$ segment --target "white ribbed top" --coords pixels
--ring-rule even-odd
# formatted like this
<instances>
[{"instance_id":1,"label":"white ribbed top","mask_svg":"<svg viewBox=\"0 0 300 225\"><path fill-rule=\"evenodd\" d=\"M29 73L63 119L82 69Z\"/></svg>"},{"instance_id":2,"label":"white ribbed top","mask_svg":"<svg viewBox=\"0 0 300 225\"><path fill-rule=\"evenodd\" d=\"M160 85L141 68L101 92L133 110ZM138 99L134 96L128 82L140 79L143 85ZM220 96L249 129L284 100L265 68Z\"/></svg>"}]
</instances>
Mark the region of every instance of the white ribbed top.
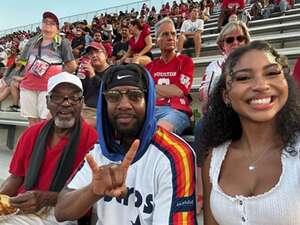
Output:
<instances>
[{"instance_id":1,"label":"white ribbed top","mask_svg":"<svg viewBox=\"0 0 300 225\"><path fill-rule=\"evenodd\" d=\"M209 174L212 185L210 200L210 204L213 215L219 225L300 225L300 153L299 155L300 142L299 137L295 148L299 154L293 157L283 151L281 158L282 164L282 173L278 182L271 190L259 195L248 197L238 195L234 197L225 194L218 184L218 180L221 166L227 152L230 142L227 142L213 150Z\"/></svg>"}]
</instances>

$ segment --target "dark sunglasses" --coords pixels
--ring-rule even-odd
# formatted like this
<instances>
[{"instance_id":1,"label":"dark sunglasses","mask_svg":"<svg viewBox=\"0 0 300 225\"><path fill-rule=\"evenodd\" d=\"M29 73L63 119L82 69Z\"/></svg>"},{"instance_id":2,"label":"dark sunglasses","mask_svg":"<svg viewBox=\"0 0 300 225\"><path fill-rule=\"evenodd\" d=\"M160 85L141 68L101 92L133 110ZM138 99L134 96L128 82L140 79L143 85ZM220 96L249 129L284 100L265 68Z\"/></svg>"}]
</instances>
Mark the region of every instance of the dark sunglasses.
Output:
<instances>
[{"instance_id":1,"label":"dark sunglasses","mask_svg":"<svg viewBox=\"0 0 300 225\"><path fill-rule=\"evenodd\" d=\"M124 95L126 95L130 102L136 103L140 102L143 98L146 91L144 91L137 89L132 89L130 90L110 90L105 92L104 95L107 102L112 103L119 103Z\"/></svg>"},{"instance_id":2,"label":"dark sunglasses","mask_svg":"<svg viewBox=\"0 0 300 225\"><path fill-rule=\"evenodd\" d=\"M232 37L228 37L223 40L228 44L232 44L234 41L235 40L236 40L240 43L244 41L245 41L246 37L242 35L238 35L240 36Z\"/></svg>"},{"instance_id":3,"label":"dark sunglasses","mask_svg":"<svg viewBox=\"0 0 300 225\"><path fill-rule=\"evenodd\" d=\"M51 94L53 95L48 95L47 97L50 102L57 104L61 104L66 100L67 100L69 104L74 105L78 104L81 100L82 100L83 96L67 96L55 95Z\"/></svg>"}]
</instances>

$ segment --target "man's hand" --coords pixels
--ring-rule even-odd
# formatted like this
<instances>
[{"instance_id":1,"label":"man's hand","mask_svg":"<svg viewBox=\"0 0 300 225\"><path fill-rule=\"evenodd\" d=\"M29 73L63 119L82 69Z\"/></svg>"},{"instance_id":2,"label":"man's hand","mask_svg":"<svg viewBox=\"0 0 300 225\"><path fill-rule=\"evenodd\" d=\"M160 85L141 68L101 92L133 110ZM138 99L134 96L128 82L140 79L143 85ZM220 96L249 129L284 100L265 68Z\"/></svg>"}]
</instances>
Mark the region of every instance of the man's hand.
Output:
<instances>
[{"instance_id":1,"label":"man's hand","mask_svg":"<svg viewBox=\"0 0 300 225\"><path fill-rule=\"evenodd\" d=\"M15 197L11 197L10 202L12 207L14 207L20 209L20 212L25 214L34 213L38 212L42 207L47 206L54 206L56 203L57 197L57 193L51 192L36 191L38 190L34 191L29 191L20 194Z\"/></svg>"},{"instance_id":2,"label":"man's hand","mask_svg":"<svg viewBox=\"0 0 300 225\"><path fill-rule=\"evenodd\" d=\"M127 189L125 185L126 178L128 169L135 156L139 146L139 140L135 140L132 144L129 150L125 156L123 162L120 164L111 164L103 166L99 166L91 155L86 155L86 159L92 171L93 175L92 183L91 184L92 192L97 195L102 196L104 195L114 197L124 197L127 193Z\"/></svg>"}]
</instances>

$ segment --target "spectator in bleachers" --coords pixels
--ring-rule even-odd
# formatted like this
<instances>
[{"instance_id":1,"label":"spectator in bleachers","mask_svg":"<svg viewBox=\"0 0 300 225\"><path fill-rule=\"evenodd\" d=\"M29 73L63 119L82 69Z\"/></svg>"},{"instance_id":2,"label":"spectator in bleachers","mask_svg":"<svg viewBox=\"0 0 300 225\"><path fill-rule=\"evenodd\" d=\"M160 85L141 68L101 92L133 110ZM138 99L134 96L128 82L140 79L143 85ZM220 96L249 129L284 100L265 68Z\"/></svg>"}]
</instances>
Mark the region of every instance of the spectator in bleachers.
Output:
<instances>
[{"instance_id":1,"label":"spectator in bleachers","mask_svg":"<svg viewBox=\"0 0 300 225\"><path fill-rule=\"evenodd\" d=\"M208 4L207 0L202 0L200 3L201 18L205 21L203 22L207 22L210 16L210 8Z\"/></svg>"},{"instance_id":2,"label":"spectator in bleachers","mask_svg":"<svg viewBox=\"0 0 300 225\"><path fill-rule=\"evenodd\" d=\"M22 52L25 46L29 40L24 34L21 34L20 36L20 40L18 48L20 53L21 52Z\"/></svg>"},{"instance_id":3,"label":"spectator in bleachers","mask_svg":"<svg viewBox=\"0 0 300 225\"><path fill-rule=\"evenodd\" d=\"M202 109L202 113L206 113L206 107L209 95L211 94L213 89L221 76L223 65L228 55L234 50L239 47L250 43L250 35L247 26L243 22L239 21L233 21L224 26L217 38L217 44L219 48L223 55L221 59L211 62L207 67L203 76L199 91L200 91L200 98Z\"/></svg>"},{"instance_id":4,"label":"spectator in bleachers","mask_svg":"<svg viewBox=\"0 0 300 225\"><path fill-rule=\"evenodd\" d=\"M113 47L110 41L103 41L102 39L102 35L100 31L95 31L93 35L93 37L92 41L94 41L102 44L104 47L106 51L107 57L110 58L111 58L113 49Z\"/></svg>"},{"instance_id":5,"label":"spectator in bleachers","mask_svg":"<svg viewBox=\"0 0 300 225\"><path fill-rule=\"evenodd\" d=\"M76 59L78 59L81 55L85 48L86 43L85 40L85 36L81 27L82 26L77 26L75 32L74 37L71 43L72 51L75 58Z\"/></svg>"},{"instance_id":6,"label":"spectator in bleachers","mask_svg":"<svg viewBox=\"0 0 300 225\"><path fill-rule=\"evenodd\" d=\"M222 3L221 8L221 12L219 16L218 23L218 30L220 31L222 27L228 23L228 20L230 16L234 14L236 15L240 15L243 11L245 7L245 0L223 0Z\"/></svg>"},{"instance_id":7,"label":"spectator in bleachers","mask_svg":"<svg viewBox=\"0 0 300 225\"><path fill-rule=\"evenodd\" d=\"M121 28L121 37L122 37L121 41L118 42L114 44L113 49L112 56L112 60L113 64L119 64L121 63L120 60L126 53L128 51L130 34L129 31L129 27L126 25L122 25Z\"/></svg>"},{"instance_id":8,"label":"spectator in bleachers","mask_svg":"<svg viewBox=\"0 0 300 225\"><path fill-rule=\"evenodd\" d=\"M2 44L2 46L0 46L0 62L2 62L5 66L7 59L8 56L5 50L5 48Z\"/></svg>"},{"instance_id":9,"label":"spectator in bleachers","mask_svg":"<svg viewBox=\"0 0 300 225\"><path fill-rule=\"evenodd\" d=\"M103 17L102 25L101 26L102 36L102 40L104 41L108 41L112 43L113 37L113 28L111 22L107 17Z\"/></svg>"},{"instance_id":10,"label":"spectator in bleachers","mask_svg":"<svg viewBox=\"0 0 300 225\"><path fill-rule=\"evenodd\" d=\"M252 0L250 3L250 9L249 13L251 17L251 21L252 20L260 19L262 17L263 11L263 6L260 0Z\"/></svg>"},{"instance_id":11,"label":"spectator in bleachers","mask_svg":"<svg viewBox=\"0 0 300 225\"><path fill-rule=\"evenodd\" d=\"M173 21L167 17L157 23L155 28L156 32L157 45L158 45L161 51L161 56L150 63L146 65L154 80L156 87L156 106L155 117L159 125L163 127L169 131L181 134L185 128L190 127L190 117L192 112L189 106L191 100L189 95L193 79L194 67L192 59L188 56L176 53L176 30Z\"/></svg>"},{"instance_id":12,"label":"spectator in bleachers","mask_svg":"<svg viewBox=\"0 0 300 225\"><path fill-rule=\"evenodd\" d=\"M121 63L135 63L144 65L152 61L152 55L151 51L152 47L152 40L151 36L150 31L149 29L144 29L144 27L141 23L139 19L136 19L132 21L129 27L131 34L132 32L132 36L129 40L129 47L127 52L120 60Z\"/></svg>"},{"instance_id":13,"label":"spectator in bleachers","mask_svg":"<svg viewBox=\"0 0 300 225\"><path fill-rule=\"evenodd\" d=\"M294 69L293 75L294 79L297 83L300 88L300 56L299 56L296 62Z\"/></svg>"},{"instance_id":14,"label":"spectator in bleachers","mask_svg":"<svg viewBox=\"0 0 300 225\"><path fill-rule=\"evenodd\" d=\"M11 196L10 201L12 207L19 209L18 214L11 216L5 220L4 224L16 225L25 224L58 224L53 214L53 207L56 205L58 193L64 186L68 179L82 162L86 154L95 143L97 139L97 134L95 130L88 126L80 116L82 105L82 85L80 79L73 75L66 72L63 72L49 79L48 87L47 106L52 114L53 118L31 127L26 130L19 139L9 167L10 176L4 181L0 188L0 193ZM73 222L68 224L78 224Z\"/></svg>"},{"instance_id":15,"label":"spectator in bleachers","mask_svg":"<svg viewBox=\"0 0 300 225\"><path fill-rule=\"evenodd\" d=\"M147 23L151 26L154 26L155 24L158 20L158 15L157 15L154 7L154 10L152 6L152 10L151 10L147 19Z\"/></svg>"},{"instance_id":16,"label":"spectator in bleachers","mask_svg":"<svg viewBox=\"0 0 300 225\"><path fill-rule=\"evenodd\" d=\"M46 103L47 87L48 79L58 73L64 70L70 73L74 72L77 66L75 61L69 41L59 35L59 21L55 14L48 12L44 12L41 27L41 34L37 35L29 40L20 56L20 62L22 65L26 65L24 76L20 86L20 97L21 115L28 118L30 126L38 122L43 119L46 119L48 115L48 111Z\"/></svg>"},{"instance_id":17,"label":"spectator in bleachers","mask_svg":"<svg viewBox=\"0 0 300 225\"><path fill-rule=\"evenodd\" d=\"M203 20L198 18L199 14L199 10L196 6L191 6L190 10L190 14L191 18L187 20L184 21L182 25L180 30L180 34L178 40L178 52L181 53L184 47L187 48L191 47L195 47L195 56L198 57L200 56L201 46L201 33L203 32L204 26L204 22Z\"/></svg>"},{"instance_id":18,"label":"spectator in bleachers","mask_svg":"<svg viewBox=\"0 0 300 225\"><path fill-rule=\"evenodd\" d=\"M24 66L18 64L18 57L16 57L14 63L6 70L2 79L1 78L0 91L0 102L6 99L11 93L12 97L12 104L9 109L11 111L20 111L19 102L19 96L20 98L19 91L19 84L23 78Z\"/></svg>"},{"instance_id":19,"label":"spectator in bleachers","mask_svg":"<svg viewBox=\"0 0 300 225\"><path fill-rule=\"evenodd\" d=\"M92 41L86 49L85 54L90 60L85 61L83 67L86 77L82 81L83 85L84 105L82 112L82 115L88 124L96 128L96 110L98 101L100 85L105 71L109 68L108 59L107 53L104 47L101 43L96 42Z\"/></svg>"},{"instance_id":20,"label":"spectator in bleachers","mask_svg":"<svg viewBox=\"0 0 300 225\"><path fill-rule=\"evenodd\" d=\"M284 13L289 9L293 8L294 6L294 1L292 0L269 0L269 3L267 7L266 6L263 12L264 18L269 18L273 12L280 12L282 16L286 14Z\"/></svg>"},{"instance_id":21,"label":"spectator in bleachers","mask_svg":"<svg viewBox=\"0 0 300 225\"><path fill-rule=\"evenodd\" d=\"M9 55L7 59L6 66L8 68L12 66L15 62L15 60L19 54L19 49L17 48L12 47L9 52Z\"/></svg>"},{"instance_id":22,"label":"spectator in bleachers","mask_svg":"<svg viewBox=\"0 0 300 225\"><path fill-rule=\"evenodd\" d=\"M287 58L279 55L277 51L264 41L253 41L248 45L241 47L230 54L225 63L221 78L218 83L209 105L208 118L205 122L202 135L199 139L201 150L200 155L204 157L203 175L204 193L204 224L286 224L297 225L300 220L300 215L295 208L299 207L300 197L299 169L300 139L299 135L300 129L300 94L289 73Z\"/></svg>"}]
</instances>

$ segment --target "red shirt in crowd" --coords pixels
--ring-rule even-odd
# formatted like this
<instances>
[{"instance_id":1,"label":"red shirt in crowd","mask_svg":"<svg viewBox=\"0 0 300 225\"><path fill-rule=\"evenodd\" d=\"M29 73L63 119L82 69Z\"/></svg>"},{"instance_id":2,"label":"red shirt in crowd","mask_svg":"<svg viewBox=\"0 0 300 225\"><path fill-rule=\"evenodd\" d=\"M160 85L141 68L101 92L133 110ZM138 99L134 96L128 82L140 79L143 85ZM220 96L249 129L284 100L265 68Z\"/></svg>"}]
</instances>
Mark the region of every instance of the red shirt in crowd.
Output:
<instances>
[{"instance_id":1,"label":"red shirt in crowd","mask_svg":"<svg viewBox=\"0 0 300 225\"><path fill-rule=\"evenodd\" d=\"M46 124L49 121L44 121L25 130L19 140L9 167L9 172L13 175L21 177L25 176L29 167L30 159L34 146L36 140L41 130ZM47 146L45 157L39 173L39 178L36 186L32 189L37 190L48 191L50 187L52 179L53 173L55 172L57 164L64 149L64 148L68 142L69 137L62 137L60 141L53 147ZM83 120L82 125L79 143L75 158L75 163L74 163L72 171L76 171L77 167L81 164L85 156L89 150L93 147L97 140L97 134L96 130L88 125ZM25 192L24 186L21 185L18 191L20 193Z\"/></svg>"},{"instance_id":2,"label":"red shirt in crowd","mask_svg":"<svg viewBox=\"0 0 300 225\"><path fill-rule=\"evenodd\" d=\"M156 100L156 105L161 106L169 105L173 108L179 110L186 111L189 115L193 114L189 106L191 101L188 96L189 95L193 80L194 66L193 62L191 58L185 55L179 54L170 61L171 62L166 63L160 58L158 58L146 65L146 69L147 68L151 74L154 80L155 84L162 85L168 85L173 84L180 88L183 91L184 95L183 97L179 97L161 98Z\"/></svg>"},{"instance_id":3,"label":"red shirt in crowd","mask_svg":"<svg viewBox=\"0 0 300 225\"><path fill-rule=\"evenodd\" d=\"M245 0L223 0L222 5L223 10L225 8L232 8L236 7L238 9L243 9L245 6Z\"/></svg>"},{"instance_id":4,"label":"red shirt in crowd","mask_svg":"<svg viewBox=\"0 0 300 225\"><path fill-rule=\"evenodd\" d=\"M150 30L144 28L141 32L139 37L137 41L135 40L134 36L131 37L129 41L129 45L133 54L137 54L142 51L145 48L146 44L145 39L149 34L150 36Z\"/></svg>"},{"instance_id":5,"label":"red shirt in crowd","mask_svg":"<svg viewBox=\"0 0 300 225\"><path fill-rule=\"evenodd\" d=\"M294 71L293 76L299 87L300 87L300 56L299 56L294 68Z\"/></svg>"}]
</instances>

